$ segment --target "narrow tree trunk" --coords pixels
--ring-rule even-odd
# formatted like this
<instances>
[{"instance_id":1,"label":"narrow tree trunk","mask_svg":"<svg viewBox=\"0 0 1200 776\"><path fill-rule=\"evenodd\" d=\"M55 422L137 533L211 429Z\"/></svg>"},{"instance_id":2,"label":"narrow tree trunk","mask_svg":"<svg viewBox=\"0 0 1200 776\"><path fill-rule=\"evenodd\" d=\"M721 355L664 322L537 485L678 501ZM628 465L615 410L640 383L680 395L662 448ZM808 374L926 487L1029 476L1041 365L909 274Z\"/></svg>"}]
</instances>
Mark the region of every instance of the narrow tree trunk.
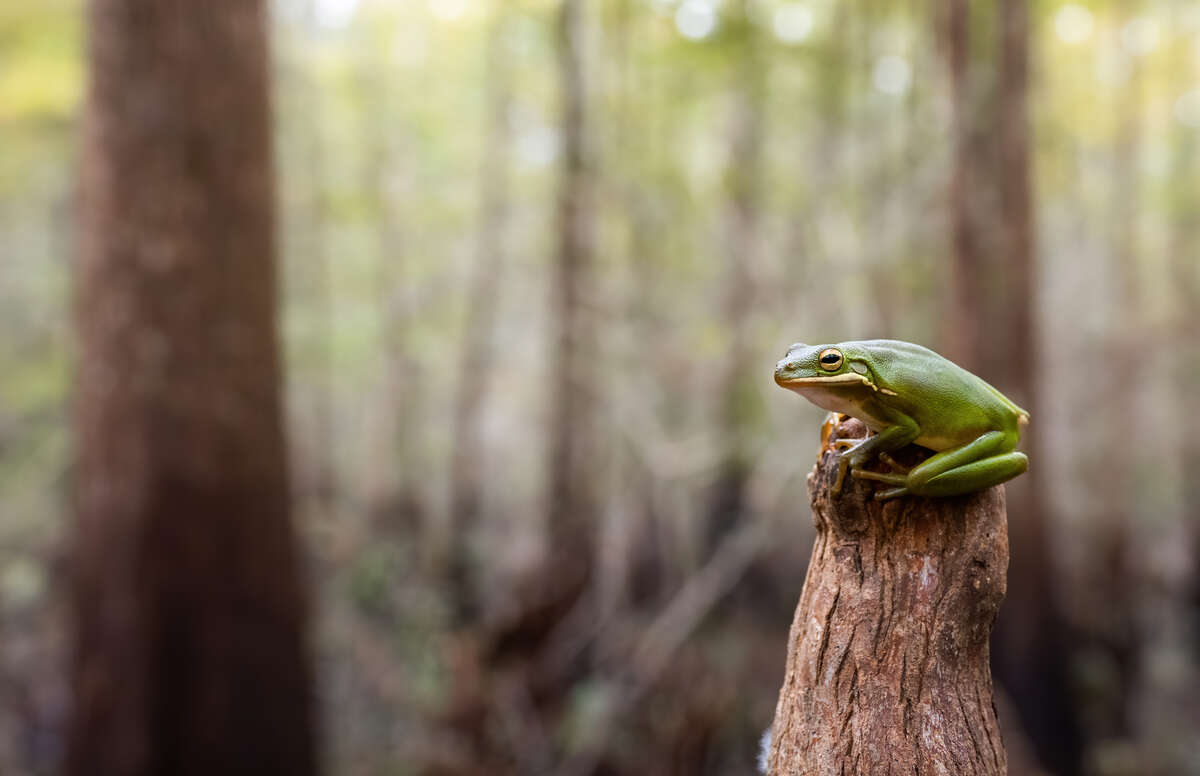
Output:
<instances>
[{"instance_id":1,"label":"narrow tree trunk","mask_svg":"<svg viewBox=\"0 0 1200 776\"><path fill-rule=\"evenodd\" d=\"M1176 298L1172 343L1176 392L1179 399L1178 417L1186 419L1180 438L1179 466L1182 473L1179 498L1180 514L1184 516L1191 541L1191 593L1189 598L1196 610L1200 610L1200 520L1194 518L1200 514L1200 478L1193 475L1200 467L1200 342L1194 335L1195 311L1200 309L1200 195L1195 184L1200 172L1200 140L1194 130L1177 122L1171 136L1172 155L1169 206L1169 247L1172 284ZM1191 51L1184 38L1177 38L1171 50L1172 72L1187 73L1185 63ZM1192 643L1200 655L1200 632L1193 630ZM1189 4L1181 3L1175 6L1182 11Z\"/></svg>"},{"instance_id":2,"label":"narrow tree trunk","mask_svg":"<svg viewBox=\"0 0 1200 776\"><path fill-rule=\"evenodd\" d=\"M1005 774L1006 757L998 729L989 664L989 635L1005 593L1008 550L1003 487L948 500L905 498L882 504L871 499L875 487L848 478L840 498L829 492L838 470L827 442L820 463L808 480L817 534L808 573L790 633L787 667L774 721L768 772L771 776L841 774ZM831 439L865 437L865 429L857 419L840 423Z\"/></svg>"},{"instance_id":3,"label":"narrow tree trunk","mask_svg":"<svg viewBox=\"0 0 1200 776\"><path fill-rule=\"evenodd\" d=\"M944 319L947 355L992 382L1038 418L1038 346L1036 308L1037 296L1028 109L1029 67L1028 0L998 0L994 3L972 4L962 0L943 0L943 35L953 102L954 166L949 188L952 257L951 314ZM1044 592L1054 589L1054 570L1046 531L1050 516L1038 471L1039 433L1036 427L1026 434L1024 445L1034 463L1032 471L1009 488L1014 569L1007 607L996 629L996 673L1016 705L1041 758L1048 765L1069 774L1077 768L1078 736L1065 683L1065 640L1054 600ZM971 32L986 28L996 29L995 46L971 38Z\"/></svg>"},{"instance_id":4,"label":"narrow tree trunk","mask_svg":"<svg viewBox=\"0 0 1200 776\"><path fill-rule=\"evenodd\" d=\"M996 629L996 674L1017 707L1044 764L1063 775L1078 769L1080 739L1067 681L1067 648L1062 615L1049 591L1058 588L1049 532L1051 517L1043 471L1038 464L1045 448L1041 441L1044 427L1037 423L1042 408L1038 380L1041 374L1037 317L1038 283L1030 151L1029 86L1029 0L998 0L999 52L995 120L987 145L995 149L991 177L998 190L999 216L988 268L996 286L986 328L994 357L990 379L1030 413L1035 421L1023 436L1023 445L1034 464L1028 474L1011 484L1010 537L1014 560L1007 606Z\"/></svg>"},{"instance_id":5,"label":"narrow tree trunk","mask_svg":"<svg viewBox=\"0 0 1200 776\"><path fill-rule=\"evenodd\" d=\"M980 316L984 309L984 276L980 242L973 216L979 194L975 180L976 152L974 147L970 79L970 5L967 0L946 0L944 15L944 39L951 90L953 153L953 164L948 196L951 233L952 261L950 272L949 314L945 319L944 347L948 356L972 371L978 371L983 345L980 340L984 328Z\"/></svg>"},{"instance_id":6,"label":"narrow tree trunk","mask_svg":"<svg viewBox=\"0 0 1200 776\"><path fill-rule=\"evenodd\" d=\"M593 249L590 168L585 134L586 102L583 55L583 0L563 0L558 19L558 53L563 116L562 169L558 198L558 247L553 295L552 416L547 507L552 544L561 551L568 545L583 544L594 517L595 506L588 473L585 469L585 450L593 432L592 423L593 395L584 367L592 355L584 302Z\"/></svg>"},{"instance_id":7,"label":"narrow tree trunk","mask_svg":"<svg viewBox=\"0 0 1200 776\"><path fill-rule=\"evenodd\" d=\"M427 398L428 378L413 340L423 294L413 292L414 279L408 276L412 257L423 253L421 230L409 230L397 182L412 177L411 130L403 118L402 99L397 99L394 48L372 39L359 65L358 84L362 110L363 146L366 161L361 187L371 197L374 214L375 264L375 307L379 328L379 356L382 364L377 398L374 403L369 460L365 463L363 483L367 520L358 539L367 540L370 533L413 536L420 542L423 562L435 569L444 553L445 531L438 521L430 520L427 507L431 466L423 441L425 417L430 414Z\"/></svg>"},{"instance_id":8,"label":"narrow tree trunk","mask_svg":"<svg viewBox=\"0 0 1200 776\"><path fill-rule=\"evenodd\" d=\"M316 67L302 64L305 94L312 116L303 122L306 148L305 201L306 216L303 227L306 245L304 277L309 295L306 302L317 318L311 344L317 357L311 399L312 426L305 480L300 480L300 493L314 505L323 519L332 519L338 488L336 441L334 412L335 386L334 342L336 324L332 264L328 246L328 238L331 216L330 198L326 190L328 179L322 120L325 115ZM319 33L317 0L310 0L306 10L306 36L314 41Z\"/></svg>"},{"instance_id":9,"label":"narrow tree trunk","mask_svg":"<svg viewBox=\"0 0 1200 776\"><path fill-rule=\"evenodd\" d=\"M704 542L706 554L712 551L741 518L750 463L749 438L761 408L750 340L750 323L755 299L754 268L759 256L762 161L765 129L763 111L766 93L766 70L748 0L741 0L731 21L729 34L736 40L735 82L729 128L729 165L726 176L728 195L725 210L725 269L722 281L721 316L730 337L721 377L719 418L723 459L719 468Z\"/></svg>"},{"instance_id":10,"label":"narrow tree trunk","mask_svg":"<svg viewBox=\"0 0 1200 776\"><path fill-rule=\"evenodd\" d=\"M1106 472L1095 472L1089 485L1101 506L1092 514L1088 539L1092 547L1086 587L1094 606L1078 609L1072 624L1081 626L1091 649L1101 650L1112 669L1106 691L1088 696L1084 731L1089 742L1133 739L1136 735L1133 700L1142 681L1141 656L1147 631L1141 618L1144 592L1139 583L1141 575L1138 518L1142 507L1137 451L1150 442L1141 424L1129 428L1101 430L1090 442L1106 449ZM1109 362L1138 351L1146 333L1141 301L1142 258L1139 254L1139 226L1143 204L1140 175L1144 65L1138 58L1131 56L1129 77L1118 97L1119 110L1113 152L1113 182L1109 192L1108 235L1113 255L1095 271L1108 274L1113 287L1112 317L1101 351ZM1155 370L1140 370L1096 389L1099 403L1122 415L1143 412L1145 390ZM1136 8L1127 8L1121 24L1135 17Z\"/></svg>"},{"instance_id":11,"label":"narrow tree trunk","mask_svg":"<svg viewBox=\"0 0 1200 776\"><path fill-rule=\"evenodd\" d=\"M315 769L310 709L311 687L304 645L305 609L290 524L277 340L273 181L265 3L239 0L186 4L139 0L92 0L88 9L90 81L82 171L82 236L78 269L77 329L80 357L76 395L76 521L73 539L74 697L65 772L79 776L155 774L312 774Z\"/></svg>"},{"instance_id":12,"label":"narrow tree trunk","mask_svg":"<svg viewBox=\"0 0 1200 776\"><path fill-rule=\"evenodd\" d=\"M481 180L480 217L475 260L462 340L451 462L451 478L448 571L453 608L460 623L470 619L475 614L468 540L479 517L482 486L482 460L478 428L491 385L490 378L495 344L491 336L497 307L498 291L505 255L504 239L508 215L508 175L510 132L509 52L507 48L507 9L503 2L496 4L489 34L486 77L488 101Z\"/></svg>"}]
</instances>

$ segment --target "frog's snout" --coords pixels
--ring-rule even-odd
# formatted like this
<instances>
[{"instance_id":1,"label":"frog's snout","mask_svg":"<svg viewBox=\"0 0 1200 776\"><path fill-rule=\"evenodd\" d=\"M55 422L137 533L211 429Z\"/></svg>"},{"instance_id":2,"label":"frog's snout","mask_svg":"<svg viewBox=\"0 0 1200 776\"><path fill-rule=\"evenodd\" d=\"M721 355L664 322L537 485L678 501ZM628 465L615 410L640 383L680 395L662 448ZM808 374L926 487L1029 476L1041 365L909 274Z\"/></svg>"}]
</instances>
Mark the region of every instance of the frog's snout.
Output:
<instances>
[{"instance_id":1,"label":"frog's snout","mask_svg":"<svg viewBox=\"0 0 1200 776\"><path fill-rule=\"evenodd\" d=\"M796 353L808 347L802 343L796 342L789 347L785 356L777 362L774 375L776 383L781 386L788 387L786 384L795 378L800 370L802 363L801 354Z\"/></svg>"}]
</instances>

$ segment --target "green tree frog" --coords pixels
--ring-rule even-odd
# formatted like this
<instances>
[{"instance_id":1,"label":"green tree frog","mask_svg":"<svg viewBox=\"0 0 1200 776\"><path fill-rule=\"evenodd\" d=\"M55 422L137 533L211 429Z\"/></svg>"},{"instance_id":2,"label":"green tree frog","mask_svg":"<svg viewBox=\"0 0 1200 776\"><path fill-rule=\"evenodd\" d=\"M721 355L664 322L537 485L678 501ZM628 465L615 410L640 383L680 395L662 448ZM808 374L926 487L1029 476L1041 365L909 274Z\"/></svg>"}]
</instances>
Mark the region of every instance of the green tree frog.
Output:
<instances>
[{"instance_id":1,"label":"green tree frog","mask_svg":"<svg viewBox=\"0 0 1200 776\"><path fill-rule=\"evenodd\" d=\"M856 417L875 433L864 440L840 440L834 443L842 451L834 493L839 494L848 468L852 477L883 482L892 486L875 494L879 501L905 495L944 497L979 491L1018 476L1027 470L1027 456L1015 450L1022 429L1030 415L980 378L925 347L896 340L866 340L824 345L793 344L776 366L775 379L779 385L800 394L819 407ZM912 442L936 453L910 470L899 465L889 455ZM876 456L893 469L892 473L873 472L862 468Z\"/></svg>"}]
</instances>

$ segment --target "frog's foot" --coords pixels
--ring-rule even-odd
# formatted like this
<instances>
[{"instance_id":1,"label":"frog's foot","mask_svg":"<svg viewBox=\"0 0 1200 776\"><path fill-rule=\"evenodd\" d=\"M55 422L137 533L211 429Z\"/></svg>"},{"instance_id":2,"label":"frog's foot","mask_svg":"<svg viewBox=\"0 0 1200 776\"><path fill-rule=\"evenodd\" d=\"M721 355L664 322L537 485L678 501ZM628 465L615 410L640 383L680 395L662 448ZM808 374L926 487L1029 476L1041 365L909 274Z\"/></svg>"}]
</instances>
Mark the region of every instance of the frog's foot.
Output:
<instances>
[{"instance_id":1,"label":"frog's foot","mask_svg":"<svg viewBox=\"0 0 1200 776\"><path fill-rule=\"evenodd\" d=\"M898 462L889 454L885 452L880 452L878 458L892 469L893 472L906 475L910 472L911 468L904 465Z\"/></svg>"},{"instance_id":2,"label":"frog's foot","mask_svg":"<svg viewBox=\"0 0 1200 776\"><path fill-rule=\"evenodd\" d=\"M908 493L907 483L908 479L907 474L884 473L858 468L851 469L851 475L856 479L880 482L895 486L885 490L877 491L874 496L875 500L882 501L897 497ZM884 460L891 465L892 461ZM881 454L881 459L887 454Z\"/></svg>"},{"instance_id":3,"label":"frog's foot","mask_svg":"<svg viewBox=\"0 0 1200 776\"><path fill-rule=\"evenodd\" d=\"M860 445L865 440L859 439L836 439L829 445L839 453L838 468L838 475L831 489L833 496L840 496L848 468L851 468L851 459L847 452Z\"/></svg>"}]
</instances>

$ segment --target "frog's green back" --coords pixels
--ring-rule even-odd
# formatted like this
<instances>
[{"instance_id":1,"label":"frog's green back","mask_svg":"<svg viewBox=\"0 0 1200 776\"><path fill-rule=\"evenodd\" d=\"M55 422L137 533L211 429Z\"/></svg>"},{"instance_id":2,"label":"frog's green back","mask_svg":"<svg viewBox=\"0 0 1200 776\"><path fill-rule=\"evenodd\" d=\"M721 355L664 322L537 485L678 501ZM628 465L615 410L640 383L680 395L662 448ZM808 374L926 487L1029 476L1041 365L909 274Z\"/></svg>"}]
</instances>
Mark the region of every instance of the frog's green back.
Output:
<instances>
[{"instance_id":1,"label":"frog's green back","mask_svg":"<svg viewBox=\"0 0 1200 776\"><path fill-rule=\"evenodd\" d=\"M860 348L869 355L868 361L876 366L882 383L895 382L900 386L888 386L899 391L903 386L919 386L929 405L962 410L964 402L969 401L990 414L1009 417L1020 426L1028 422L1029 413L1020 407L983 379L928 348L908 342L893 340L865 340L844 343L841 347L849 359Z\"/></svg>"}]
</instances>

